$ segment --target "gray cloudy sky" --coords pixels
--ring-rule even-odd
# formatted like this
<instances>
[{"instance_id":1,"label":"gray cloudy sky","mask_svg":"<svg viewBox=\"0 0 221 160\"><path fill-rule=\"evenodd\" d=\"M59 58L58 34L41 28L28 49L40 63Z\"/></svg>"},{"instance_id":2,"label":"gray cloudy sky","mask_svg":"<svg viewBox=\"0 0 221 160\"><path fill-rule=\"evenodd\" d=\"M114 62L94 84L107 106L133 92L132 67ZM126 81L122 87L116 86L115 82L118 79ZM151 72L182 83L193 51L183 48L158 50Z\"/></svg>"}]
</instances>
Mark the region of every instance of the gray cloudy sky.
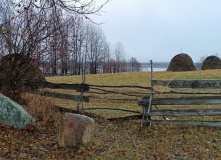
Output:
<instances>
[{"instance_id":1,"label":"gray cloudy sky","mask_svg":"<svg viewBox=\"0 0 221 160\"><path fill-rule=\"evenodd\" d=\"M189 54L195 62L199 61L200 57L203 56L221 53L221 0L114 0L108 4L102 9L107 13L103 13L102 16L93 18L96 22L102 22L108 20L105 24L102 25L102 28L105 33L107 40L113 44L119 41L123 44L128 56L132 57L132 56L136 57L139 62L146 62L151 59L156 62L168 62L177 54L181 53L181 45L183 52ZM102 2L102 0L97 0L98 2Z\"/></svg>"}]
</instances>

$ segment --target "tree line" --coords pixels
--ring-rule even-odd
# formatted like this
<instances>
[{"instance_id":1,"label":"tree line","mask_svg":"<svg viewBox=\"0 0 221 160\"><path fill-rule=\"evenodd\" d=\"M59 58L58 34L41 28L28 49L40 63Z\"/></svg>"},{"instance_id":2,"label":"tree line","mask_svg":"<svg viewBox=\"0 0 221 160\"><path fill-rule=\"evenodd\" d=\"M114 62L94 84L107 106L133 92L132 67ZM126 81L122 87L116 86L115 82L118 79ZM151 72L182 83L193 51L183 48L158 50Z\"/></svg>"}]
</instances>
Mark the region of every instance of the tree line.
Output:
<instances>
[{"instance_id":1,"label":"tree line","mask_svg":"<svg viewBox=\"0 0 221 160\"><path fill-rule=\"evenodd\" d=\"M99 14L103 5L109 2L109 0L105 1L101 6L96 7L94 0L88 2L76 1L68 3L63 0L31 0L27 1L23 0L18 1L8 0L2 0L0 4L0 52L1 56L17 53L29 57L42 69L44 73L50 73L54 75L63 74L79 75L85 72L90 74L103 73L116 73L130 71L141 71L141 65L134 56L128 60L126 57L126 52L122 43L118 42L112 45L108 41L101 27L88 17L89 14Z\"/></svg>"}]
</instances>

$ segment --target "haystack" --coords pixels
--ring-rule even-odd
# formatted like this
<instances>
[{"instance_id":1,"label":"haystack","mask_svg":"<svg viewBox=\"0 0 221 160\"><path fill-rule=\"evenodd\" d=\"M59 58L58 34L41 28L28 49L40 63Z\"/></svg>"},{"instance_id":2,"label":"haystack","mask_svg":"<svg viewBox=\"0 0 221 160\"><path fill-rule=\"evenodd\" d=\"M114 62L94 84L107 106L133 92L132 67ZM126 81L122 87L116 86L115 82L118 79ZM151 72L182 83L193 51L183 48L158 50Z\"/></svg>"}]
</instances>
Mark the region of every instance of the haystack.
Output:
<instances>
[{"instance_id":1,"label":"haystack","mask_svg":"<svg viewBox=\"0 0 221 160\"><path fill-rule=\"evenodd\" d=\"M26 91L26 87L24 86L20 83L21 79L32 80L45 80L45 78L42 72L36 63L32 59L27 57L27 56L19 54L10 54L5 56L0 59L0 92L18 103L23 103L23 99L21 97L21 93Z\"/></svg>"},{"instance_id":2,"label":"haystack","mask_svg":"<svg viewBox=\"0 0 221 160\"><path fill-rule=\"evenodd\" d=\"M32 80L45 80L45 78L42 72L38 66L31 58L27 58L26 56L18 54L10 54L5 56L0 59L0 79L2 83L0 84L6 85L4 84L10 85L9 83L13 82L11 81L17 82L21 80L21 79ZM0 87L1 89L1 85Z\"/></svg>"},{"instance_id":3,"label":"haystack","mask_svg":"<svg viewBox=\"0 0 221 160\"><path fill-rule=\"evenodd\" d=\"M202 65L201 70L214 69L221 69L221 62L220 58L219 58L216 56L210 56L208 57L204 60Z\"/></svg>"},{"instance_id":4,"label":"haystack","mask_svg":"<svg viewBox=\"0 0 221 160\"><path fill-rule=\"evenodd\" d=\"M167 67L167 71L191 71L196 70L196 67L195 67L191 57L188 54L182 53L180 54L179 54L173 57L170 63L168 69Z\"/></svg>"},{"instance_id":5,"label":"haystack","mask_svg":"<svg viewBox=\"0 0 221 160\"><path fill-rule=\"evenodd\" d=\"M10 54L5 56L0 59L0 79L1 79L5 80L7 76L6 75L11 72L12 77L11 78L21 79L34 80L45 80L45 78L42 72L38 66L31 58L26 58L28 57L18 54Z\"/></svg>"}]
</instances>

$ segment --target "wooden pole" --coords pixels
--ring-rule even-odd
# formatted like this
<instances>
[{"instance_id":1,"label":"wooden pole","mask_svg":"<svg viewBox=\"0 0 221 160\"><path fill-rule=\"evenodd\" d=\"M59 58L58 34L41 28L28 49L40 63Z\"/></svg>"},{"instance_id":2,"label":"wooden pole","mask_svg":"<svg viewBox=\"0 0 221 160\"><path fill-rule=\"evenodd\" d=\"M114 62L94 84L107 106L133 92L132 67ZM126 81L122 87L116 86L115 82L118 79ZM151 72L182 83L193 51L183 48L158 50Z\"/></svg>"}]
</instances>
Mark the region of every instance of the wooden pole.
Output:
<instances>
[{"instance_id":1,"label":"wooden pole","mask_svg":"<svg viewBox=\"0 0 221 160\"><path fill-rule=\"evenodd\" d=\"M79 108L81 102L82 104L82 110L84 107L83 100L84 90L84 86L86 78L85 73L83 68L82 71L82 82L83 86L82 89L78 103L77 108L77 113L79 113ZM82 69L83 67L83 62L82 64ZM82 59L82 61L83 61L83 60Z\"/></svg>"},{"instance_id":2,"label":"wooden pole","mask_svg":"<svg viewBox=\"0 0 221 160\"><path fill-rule=\"evenodd\" d=\"M150 60L151 70L151 87L147 89L151 89L149 101L150 102L148 106L146 105L144 105L146 106L142 105L143 114L140 126L140 130L141 132L143 122L145 118L146 112L148 115L151 109L151 102L153 94L153 87L152 83L153 75L152 60ZM147 116L147 120L146 119L147 123L146 126L149 126L147 125L151 126L151 125L148 121L152 119L151 118L150 116Z\"/></svg>"},{"instance_id":3,"label":"wooden pole","mask_svg":"<svg viewBox=\"0 0 221 160\"><path fill-rule=\"evenodd\" d=\"M153 95L154 87L152 82L153 78L153 65L152 60L150 60L151 68L151 92L150 97L149 104L147 112L147 114L149 114L152 109L152 103ZM147 121L146 126L150 126L151 128L151 121L150 123L151 119L151 116L148 115L147 118Z\"/></svg>"}]
</instances>

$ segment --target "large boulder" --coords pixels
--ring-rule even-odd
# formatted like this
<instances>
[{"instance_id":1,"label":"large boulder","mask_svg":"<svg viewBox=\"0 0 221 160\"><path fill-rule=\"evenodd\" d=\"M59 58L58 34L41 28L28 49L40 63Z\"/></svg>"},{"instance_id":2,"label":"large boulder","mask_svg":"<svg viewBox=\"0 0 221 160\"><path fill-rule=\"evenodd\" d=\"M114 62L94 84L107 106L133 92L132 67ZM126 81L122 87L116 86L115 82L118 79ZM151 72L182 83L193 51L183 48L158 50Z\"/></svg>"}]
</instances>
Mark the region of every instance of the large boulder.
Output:
<instances>
[{"instance_id":1,"label":"large boulder","mask_svg":"<svg viewBox=\"0 0 221 160\"><path fill-rule=\"evenodd\" d=\"M60 147L64 147L68 146L71 147L75 147L82 144L87 144L91 139L93 135L94 131L94 124L95 126L94 120L86 116L72 113L66 113L62 116L61 121L59 133L58 142Z\"/></svg>"},{"instance_id":2,"label":"large boulder","mask_svg":"<svg viewBox=\"0 0 221 160\"><path fill-rule=\"evenodd\" d=\"M7 97L1 94L0 95L0 122L5 124L6 125L12 126L19 129L24 128L30 123L35 122L35 119L29 114L28 113L22 106L13 101Z\"/></svg>"},{"instance_id":3,"label":"large boulder","mask_svg":"<svg viewBox=\"0 0 221 160\"><path fill-rule=\"evenodd\" d=\"M196 67L195 67L191 57L188 54L182 53L180 54L179 54L173 57L170 63L168 69L167 67L167 71L178 71L176 72L183 71L191 71L196 70Z\"/></svg>"},{"instance_id":4,"label":"large boulder","mask_svg":"<svg viewBox=\"0 0 221 160\"><path fill-rule=\"evenodd\" d=\"M219 58L216 56L210 56L208 57L204 60L202 65L201 70L214 69L221 69L221 62L220 58Z\"/></svg>"}]
</instances>

